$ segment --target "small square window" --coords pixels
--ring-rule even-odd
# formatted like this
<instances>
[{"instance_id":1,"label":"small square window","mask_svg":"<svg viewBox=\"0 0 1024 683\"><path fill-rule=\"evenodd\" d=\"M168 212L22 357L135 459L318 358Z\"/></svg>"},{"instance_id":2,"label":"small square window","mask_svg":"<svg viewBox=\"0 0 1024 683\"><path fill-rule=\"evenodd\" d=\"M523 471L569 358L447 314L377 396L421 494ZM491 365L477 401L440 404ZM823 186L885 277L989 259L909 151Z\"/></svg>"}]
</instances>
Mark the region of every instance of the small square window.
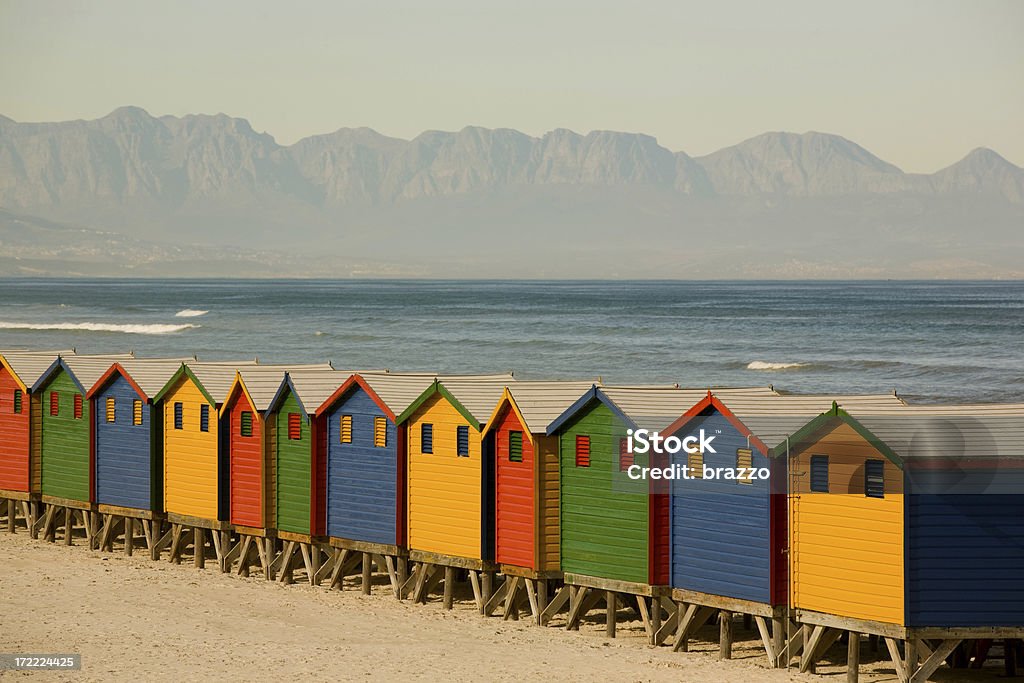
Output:
<instances>
[{"instance_id":1,"label":"small square window","mask_svg":"<svg viewBox=\"0 0 1024 683\"><path fill-rule=\"evenodd\" d=\"M741 484L752 485L752 473L751 471L753 462L751 449L737 449L736 460L736 468L742 476L738 476L737 480Z\"/></svg>"},{"instance_id":2,"label":"small square window","mask_svg":"<svg viewBox=\"0 0 1024 683\"><path fill-rule=\"evenodd\" d=\"M469 457L469 426L461 425L457 427L457 456L462 457Z\"/></svg>"},{"instance_id":3,"label":"small square window","mask_svg":"<svg viewBox=\"0 0 1024 683\"><path fill-rule=\"evenodd\" d=\"M578 467L590 467L590 436L577 435L575 439L575 465Z\"/></svg>"},{"instance_id":4,"label":"small square window","mask_svg":"<svg viewBox=\"0 0 1024 683\"><path fill-rule=\"evenodd\" d=\"M812 455L810 461L810 488L811 492L829 493L829 457L826 455Z\"/></svg>"},{"instance_id":5,"label":"small square window","mask_svg":"<svg viewBox=\"0 0 1024 683\"><path fill-rule=\"evenodd\" d=\"M520 463L523 461L523 435L522 431L509 431L508 461Z\"/></svg>"},{"instance_id":6,"label":"small square window","mask_svg":"<svg viewBox=\"0 0 1024 683\"><path fill-rule=\"evenodd\" d=\"M374 418L374 447L379 448L385 448L387 445L387 418L378 416Z\"/></svg>"},{"instance_id":7,"label":"small square window","mask_svg":"<svg viewBox=\"0 0 1024 683\"><path fill-rule=\"evenodd\" d=\"M884 472L885 466L883 460L867 460L865 463L865 494L867 497L880 498L884 498Z\"/></svg>"},{"instance_id":8,"label":"small square window","mask_svg":"<svg viewBox=\"0 0 1024 683\"><path fill-rule=\"evenodd\" d=\"M339 439L341 444L348 444L352 443L352 416L346 414L340 416L339 429Z\"/></svg>"},{"instance_id":9,"label":"small square window","mask_svg":"<svg viewBox=\"0 0 1024 683\"><path fill-rule=\"evenodd\" d=\"M433 425L429 423L423 423L421 426L421 453L426 454L433 454L433 442L432 438L433 432Z\"/></svg>"}]
</instances>

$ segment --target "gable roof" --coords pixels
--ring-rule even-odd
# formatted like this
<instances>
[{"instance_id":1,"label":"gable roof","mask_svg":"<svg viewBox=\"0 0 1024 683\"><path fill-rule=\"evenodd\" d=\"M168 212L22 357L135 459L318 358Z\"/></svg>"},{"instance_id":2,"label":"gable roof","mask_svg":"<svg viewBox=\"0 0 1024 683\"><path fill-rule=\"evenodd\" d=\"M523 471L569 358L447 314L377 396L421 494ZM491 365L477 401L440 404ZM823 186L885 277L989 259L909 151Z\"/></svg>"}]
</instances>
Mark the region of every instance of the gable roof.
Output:
<instances>
[{"instance_id":1,"label":"gable roof","mask_svg":"<svg viewBox=\"0 0 1024 683\"><path fill-rule=\"evenodd\" d=\"M35 384L43 373L50 369L57 357L75 355L74 349L67 350L47 351L6 350L0 351L0 365L6 367L22 390L29 392L31 387Z\"/></svg>"},{"instance_id":2,"label":"gable roof","mask_svg":"<svg viewBox=\"0 0 1024 683\"><path fill-rule=\"evenodd\" d=\"M86 398L91 398L105 389L116 376L122 376L143 399L149 401L165 386L168 381L188 359L168 359L164 358L146 359L134 358L113 363L107 370L88 390Z\"/></svg>"},{"instance_id":3,"label":"gable roof","mask_svg":"<svg viewBox=\"0 0 1024 683\"><path fill-rule=\"evenodd\" d=\"M484 428L485 432L490 430L496 423L505 405L509 405L515 412L524 429L531 434L545 434L548 425L560 415L590 388L600 383L600 379L592 381L521 381L505 388L501 399L494 408Z\"/></svg>"},{"instance_id":4,"label":"gable roof","mask_svg":"<svg viewBox=\"0 0 1024 683\"><path fill-rule=\"evenodd\" d=\"M237 368L258 365L256 360L249 361L223 362L209 362L191 361L182 364L156 395L152 399L154 403L162 400L178 382L182 377L186 377L193 382L208 401L213 405L220 405L227 397L237 375Z\"/></svg>"},{"instance_id":5,"label":"gable roof","mask_svg":"<svg viewBox=\"0 0 1024 683\"><path fill-rule=\"evenodd\" d=\"M676 385L642 385L638 386L594 386L547 426L546 433L551 435L593 402L598 401L606 405L631 428L662 431L709 392L707 388L681 388ZM729 396L776 396L780 395L771 387L721 388L712 391Z\"/></svg>"},{"instance_id":6,"label":"gable roof","mask_svg":"<svg viewBox=\"0 0 1024 683\"><path fill-rule=\"evenodd\" d=\"M397 424L404 422L424 403L435 394L441 394L477 431L481 430L483 421L487 419L495 405L499 401L506 386L516 381L511 373L486 375L449 375L439 377L411 404L396 419Z\"/></svg>"},{"instance_id":7,"label":"gable roof","mask_svg":"<svg viewBox=\"0 0 1024 683\"><path fill-rule=\"evenodd\" d=\"M225 407L234 394L236 386L246 394L255 411L265 413L271 406L290 372L303 372L332 373L336 372L329 363L303 365L264 365L242 366L237 369L236 377L229 392L225 396Z\"/></svg>"},{"instance_id":8,"label":"gable roof","mask_svg":"<svg viewBox=\"0 0 1024 683\"><path fill-rule=\"evenodd\" d=\"M361 372L352 375L339 387L323 400L316 410L316 414L320 415L330 410L356 387L361 387L388 416L393 421L432 386L437 377L435 373L417 373Z\"/></svg>"},{"instance_id":9,"label":"gable roof","mask_svg":"<svg viewBox=\"0 0 1024 683\"><path fill-rule=\"evenodd\" d=\"M824 408L837 403L845 408L899 410L906 407L906 403L894 393L867 395L833 396L827 395L750 395L740 394L728 395L720 391L711 391L666 429L666 433L677 432L691 422L700 419L702 413L709 409L714 409L726 417L743 434L749 438L751 445L766 454L802 428Z\"/></svg>"},{"instance_id":10,"label":"gable roof","mask_svg":"<svg viewBox=\"0 0 1024 683\"><path fill-rule=\"evenodd\" d=\"M126 361L135 357L130 354L95 355L86 355L72 354L67 356L58 356L51 364L48 369L39 376L30 388L32 392L38 391L46 386L61 369L66 372L81 392L83 396L108 369L115 362Z\"/></svg>"},{"instance_id":11,"label":"gable roof","mask_svg":"<svg viewBox=\"0 0 1024 683\"><path fill-rule=\"evenodd\" d=\"M304 413L311 415L318 413L318 408L350 378L355 371L351 370L339 370L332 368L322 368L302 367L287 372L283 378L267 407L268 411L277 409L280 403L284 398L288 390L292 392Z\"/></svg>"}]
</instances>

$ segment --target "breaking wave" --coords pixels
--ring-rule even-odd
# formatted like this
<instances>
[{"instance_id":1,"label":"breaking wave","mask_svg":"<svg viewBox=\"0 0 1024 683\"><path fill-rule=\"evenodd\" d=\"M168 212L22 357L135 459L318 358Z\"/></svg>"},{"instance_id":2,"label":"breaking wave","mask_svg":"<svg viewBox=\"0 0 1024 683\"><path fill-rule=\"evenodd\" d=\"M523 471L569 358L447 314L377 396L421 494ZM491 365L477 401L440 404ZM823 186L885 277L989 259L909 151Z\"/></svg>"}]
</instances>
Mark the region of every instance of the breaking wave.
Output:
<instances>
[{"instance_id":1,"label":"breaking wave","mask_svg":"<svg viewBox=\"0 0 1024 683\"><path fill-rule=\"evenodd\" d=\"M771 371L795 369L798 368L805 367L806 364L802 363L785 363L775 362L753 361L746 365L747 370L764 371Z\"/></svg>"},{"instance_id":2,"label":"breaking wave","mask_svg":"<svg viewBox=\"0 0 1024 683\"><path fill-rule=\"evenodd\" d=\"M202 316L208 313L208 310L184 309L175 314L175 317L197 317Z\"/></svg>"},{"instance_id":3,"label":"breaking wave","mask_svg":"<svg viewBox=\"0 0 1024 683\"><path fill-rule=\"evenodd\" d=\"M72 331L108 332L131 334L156 335L172 334L201 326L192 324L120 324L87 322L77 323L21 323L0 321L0 329L19 330L49 330Z\"/></svg>"}]
</instances>

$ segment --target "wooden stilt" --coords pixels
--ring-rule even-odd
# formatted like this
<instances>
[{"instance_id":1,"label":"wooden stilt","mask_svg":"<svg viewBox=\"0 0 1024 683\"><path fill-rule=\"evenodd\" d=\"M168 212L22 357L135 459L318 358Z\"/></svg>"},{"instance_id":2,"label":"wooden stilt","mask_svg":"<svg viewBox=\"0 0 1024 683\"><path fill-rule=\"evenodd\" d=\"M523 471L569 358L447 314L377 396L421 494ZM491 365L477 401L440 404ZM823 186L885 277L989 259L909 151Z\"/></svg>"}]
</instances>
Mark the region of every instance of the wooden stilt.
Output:
<instances>
[{"instance_id":1,"label":"wooden stilt","mask_svg":"<svg viewBox=\"0 0 1024 683\"><path fill-rule=\"evenodd\" d=\"M542 612L540 618L540 625L546 626L553 615L558 613L570 600L571 594L571 587L563 585L556 593Z\"/></svg>"},{"instance_id":2,"label":"wooden stilt","mask_svg":"<svg viewBox=\"0 0 1024 683\"><path fill-rule=\"evenodd\" d=\"M74 521L72 509L65 506L63 509L65 526L64 524L64 546L71 546L73 543L72 535L73 537Z\"/></svg>"},{"instance_id":3,"label":"wooden stilt","mask_svg":"<svg viewBox=\"0 0 1024 683\"><path fill-rule=\"evenodd\" d=\"M510 576L505 579L504 588L504 612L503 616L504 620L518 620L518 609L516 601L522 579L518 576Z\"/></svg>"},{"instance_id":4,"label":"wooden stilt","mask_svg":"<svg viewBox=\"0 0 1024 683\"><path fill-rule=\"evenodd\" d=\"M733 638L732 617L732 613L721 609L719 614L720 626L720 644L719 659L727 660L731 659Z\"/></svg>"},{"instance_id":5,"label":"wooden stilt","mask_svg":"<svg viewBox=\"0 0 1024 683\"><path fill-rule=\"evenodd\" d=\"M785 668L788 664L788 658L785 658L783 651L786 645L786 632L785 628L786 620L779 618L772 618L771 634L772 648L774 659L772 666L775 668Z\"/></svg>"},{"instance_id":6,"label":"wooden stilt","mask_svg":"<svg viewBox=\"0 0 1024 683\"><path fill-rule=\"evenodd\" d=\"M134 546L134 519L126 517L124 520L125 532L125 552L128 557L133 556Z\"/></svg>"},{"instance_id":7,"label":"wooden stilt","mask_svg":"<svg viewBox=\"0 0 1024 683\"><path fill-rule=\"evenodd\" d=\"M12 499L7 501L7 529L8 533L13 534L15 533L16 510L16 502Z\"/></svg>"},{"instance_id":8,"label":"wooden stilt","mask_svg":"<svg viewBox=\"0 0 1024 683\"><path fill-rule=\"evenodd\" d=\"M616 615L617 599L616 594L612 591L605 591L606 609L606 636L609 638L615 638L616 632Z\"/></svg>"},{"instance_id":9,"label":"wooden stilt","mask_svg":"<svg viewBox=\"0 0 1024 683\"><path fill-rule=\"evenodd\" d=\"M371 595L371 557L369 553L364 552L362 555L361 582L361 586L362 594L367 595Z\"/></svg>"},{"instance_id":10,"label":"wooden stilt","mask_svg":"<svg viewBox=\"0 0 1024 683\"><path fill-rule=\"evenodd\" d=\"M847 646L847 683L858 683L859 677L860 633L849 632Z\"/></svg>"},{"instance_id":11,"label":"wooden stilt","mask_svg":"<svg viewBox=\"0 0 1024 683\"><path fill-rule=\"evenodd\" d=\"M447 565L444 569L444 581L443 608L446 610L451 610L453 606L453 600L455 576L455 568Z\"/></svg>"}]
</instances>

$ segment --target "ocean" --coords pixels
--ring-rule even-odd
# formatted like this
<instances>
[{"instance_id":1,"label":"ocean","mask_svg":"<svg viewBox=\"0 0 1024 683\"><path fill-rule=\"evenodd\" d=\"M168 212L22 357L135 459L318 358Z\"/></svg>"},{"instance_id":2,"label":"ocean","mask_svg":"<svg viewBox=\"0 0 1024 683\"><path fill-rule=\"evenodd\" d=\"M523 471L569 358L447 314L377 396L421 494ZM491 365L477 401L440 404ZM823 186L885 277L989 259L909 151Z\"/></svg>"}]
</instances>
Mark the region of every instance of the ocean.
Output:
<instances>
[{"instance_id":1,"label":"ocean","mask_svg":"<svg viewBox=\"0 0 1024 683\"><path fill-rule=\"evenodd\" d=\"M336 368L382 368L460 373L514 370L523 379L602 378L607 384L674 383L691 387L768 385L794 392L839 393L895 391L915 401L1024 401L1024 282L877 282L433 281L42 279L0 279L0 348L77 349L80 353L134 351L140 356L196 355L203 360L257 358L262 362L333 362Z\"/></svg>"}]
</instances>

